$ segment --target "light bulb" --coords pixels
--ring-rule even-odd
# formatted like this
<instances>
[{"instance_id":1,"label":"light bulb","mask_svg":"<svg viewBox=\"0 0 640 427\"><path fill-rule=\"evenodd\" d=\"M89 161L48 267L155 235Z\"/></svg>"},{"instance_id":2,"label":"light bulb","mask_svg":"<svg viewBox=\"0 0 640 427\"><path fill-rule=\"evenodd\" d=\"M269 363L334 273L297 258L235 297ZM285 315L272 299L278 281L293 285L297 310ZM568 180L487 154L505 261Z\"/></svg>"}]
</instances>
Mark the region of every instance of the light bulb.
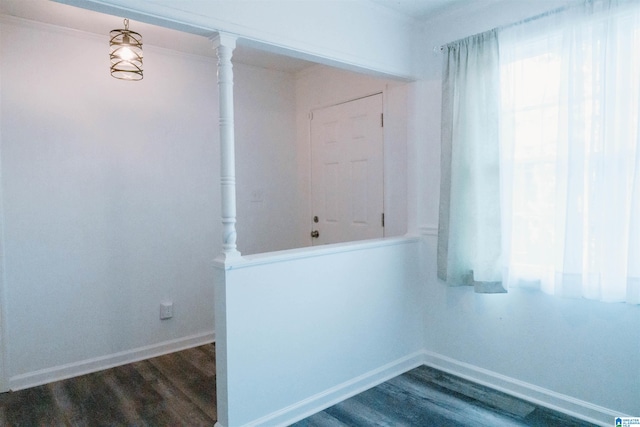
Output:
<instances>
[{"instance_id":1,"label":"light bulb","mask_svg":"<svg viewBox=\"0 0 640 427\"><path fill-rule=\"evenodd\" d=\"M130 47L126 46L124 46L118 50L118 56L122 59L128 61L132 59L136 56L135 54Z\"/></svg>"}]
</instances>

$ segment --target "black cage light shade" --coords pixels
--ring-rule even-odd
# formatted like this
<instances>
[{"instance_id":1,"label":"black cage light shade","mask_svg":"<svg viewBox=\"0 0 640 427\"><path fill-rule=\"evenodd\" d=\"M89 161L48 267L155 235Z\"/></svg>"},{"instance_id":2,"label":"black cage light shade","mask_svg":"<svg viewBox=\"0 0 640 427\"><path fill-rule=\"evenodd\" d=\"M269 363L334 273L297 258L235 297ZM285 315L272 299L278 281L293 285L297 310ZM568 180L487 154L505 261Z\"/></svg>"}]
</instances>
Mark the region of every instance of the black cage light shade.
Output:
<instances>
[{"instance_id":1,"label":"black cage light shade","mask_svg":"<svg viewBox=\"0 0 640 427\"><path fill-rule=\"evenodd\" d=\"M143 79L143 62L142 37L139 33L129 30L129 20L124 18L124 29L115 29L110 32L110 71L112 76L118 79L134 81Z\"/></svg>"}]
</instances>

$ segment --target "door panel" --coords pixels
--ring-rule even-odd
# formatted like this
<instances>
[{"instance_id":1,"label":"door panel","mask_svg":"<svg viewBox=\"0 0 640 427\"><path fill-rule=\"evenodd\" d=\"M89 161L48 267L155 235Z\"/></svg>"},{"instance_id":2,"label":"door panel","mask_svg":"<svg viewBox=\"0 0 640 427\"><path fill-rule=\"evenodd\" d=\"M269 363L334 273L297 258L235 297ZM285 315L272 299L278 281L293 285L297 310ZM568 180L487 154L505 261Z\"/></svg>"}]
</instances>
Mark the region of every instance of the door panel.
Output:
<instances>
[{"instance_id":1,"label":"door panel","mask_svg":"<svg viewBox=\"0 0 640 427\"><path fill-rule=\"evenodd\" d=\"M311 121L312 185L312 198L313 216L318 216L318 223L312 223L312 230L319 231L319 237L313 239L313 245L335 243L383 237L384 231L382 222L383 204L383 131L381 118L382 112L382 95L380 94L313 111Z\"/></svg>"}]
</instances>

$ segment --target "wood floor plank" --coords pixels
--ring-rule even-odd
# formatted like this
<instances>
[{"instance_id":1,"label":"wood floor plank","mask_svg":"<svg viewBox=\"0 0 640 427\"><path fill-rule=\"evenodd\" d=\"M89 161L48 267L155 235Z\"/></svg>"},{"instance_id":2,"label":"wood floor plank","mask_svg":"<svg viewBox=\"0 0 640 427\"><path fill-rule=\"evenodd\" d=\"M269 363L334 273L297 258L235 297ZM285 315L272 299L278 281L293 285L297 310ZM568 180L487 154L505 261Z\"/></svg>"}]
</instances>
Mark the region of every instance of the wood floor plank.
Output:
<instances>
[{"instance_id":1,"label":"wood floor plank","mask_svg":"<svg viewBox=\"0 0 640 427\"><path fill-rule=\"evenodd\" d=\"M590 424L580 421L566 415L544 408L538 407L530 414L525 419L527 425L537 427L559 426L568 427L575 427L592 426Z\"/></svg>"},{"instance_id":2,"label":"wood floor plank","mask_svg":"<svg viewBox=\"0 0 640 427\"><path fill-rule=\"evenodd\" d=\"M404 426L437 425L458 426L462 425L449 417L424 405L425 401L418 401L409 393L407 393L388 384L383 384L354 397L367 406L376 408L376 413L383 413L391 419L391 423L378 424L374 419L372 425L393 425Z\"/></svg>"},{"instance_id":3,"label":"wood floor plank","mask_svg":"<svg viewBox=\"0 0 640 427\"><path fill-rule=\"evenodd\" d=\"M213 400L215 384L209 384L210 396L207 400L212 402L209 408L202 409L202 399L198 398L196 402L192 400L194 393L185 392L184 380L182 377L182 372L178 369L168 369L167 366L171 364L164 355L159 358L150 359L147 368L155 375L155 380L152 384L153 388L159 393L162 398L168 402L167 409L171 417L181 418L186 425L201 426L210 425L212 421L216 421L215 406Z\"/></svg>"},{"instance_id":4,"label":"wood floor plank","mask_svg":"<svg viewBox=\"0 0 640 427\"><path fill-rule=\"evenodd\" d=\"M138 402L136 398L130 398L133 396L128 395L113 375L105 376L105 382L113 391L117 398L119 411L125 419L127 425L143 426L147 424L138 411Z\"/></svg>"},{"instance_id":5,"label":"wood floor plank","mask_svg":"<svg viewBox=\"0 0 640 427\"><path fill-rule=\"evenodd\" d=\"M171 383L173 387L183 393L187 399L212 419L216 418L215 384L212 377L202 375L201 370L196 368L179 352L174 354L151 359L149 362L164 375L165 379Z\"/></svg>"},{"instance_id":6,"label":"wood floor plank","mask_svg":"<svg viewBox=\"0 0 640 427\"><path fill-rule=\"evenodd\" d=\"M534 410L536 406L522 400L461 378L456 376L450 375L430 367L422 366L408 372L406 376L415 377L422 382L427 381L444 389L452 391L482 402L491 407L500 409L511 413L519 417L524 418Z\"/></svg>"},{"instance_id":7,"label":"wood floor plank","mask_svg":"<svg viewBox=\"0 0 640 427\"><path fill-rule=\"evenodd\" d=\"M465 387L460 392L442 388L436 384L426 383L408 373L395 378L379 387L384 390L393 388L405 392L409 400L417 409L426 408L433 412L466 425L472 421L477 425L490 427L523 425L518 420L519 418L510 413L487 405L482 402L464 394Z\"/></svg>"},{"instance_id":8,"label":"wood floor plank","mask_svg":"<svg viewBox=\"0 0 640 427\"><path fill-rule=\"evenodd\" d=\"M116 373L116 378L118 382L123 389L124 398L135 402L136 406L136 410L139 415L146 424L151 426L158 425L165 425L171 422L178 422L181 420L171 416L171 412L166 407L168 403L155 389L153 386L157 380L154 378L146 379L135 366L128 365L122 369L118 369ZM143 363L148 365L148 362Z\"/></svg>"},{"instance_id":9,"label":"wood floor plank","mask_svg":"<svg viewBox=\"0 0 640 427\"><path fill-rule=\"evenodd\" d=\"M382 400L384 396L388 396L389 403L386 411L397 411L399 417L406 417L406 422L410 425L438 425L443 422L453 425L468 425L472 422L475 426L504 427L520 425L514 419L481 407L474 405L469 400L460 400L452 395L424 387L416 387L409 378L404 377L404 381L386 382L370 391L381 394L376 400Z\"/></svg>"},{"instance_id":10,"label":"wood floor plank","mask_svg":"<svg viewBox=\"0 0 640 427\"><path fill-rule=\"evenodd\" d=\"M301 427L350 427L348 424L344 423L332 416L326 412L322 411L311 416L303 420L296 424L296 426Z\"/></svg>"},{"instance_id":11,"label":"wood floor plank","mask_svg":"<svg viewBox=\"0 0 640 427\"><path fill-rule=\"evenodd\" d=\"M391 414L378 411L378 410L370 405L366 397L366 391L332 407L324 411L336 419L350 426L384 426L393 427L391 426L402 427L409 425L402 422Z\"/></svg>"},{"instance_id":12,"label":"wood floor plank","mask_svg":"<svg viewBox=\"0 0 640 427\"><path fill-rule=\"evenodd\" d=\"M196 369L200 371L203 376L214 379L216 374L215 362L214 345L210 346L204 346L195 348L190 351L186 351L180 352L180 355L192 365Z\"/></svg>"},{"instance_id":13,"label":"wood floor plank","mask_svg":"<svg viewBox=\"0 0 640 427\"><path fill-rule=\"evenodd\" d=\"M171 409L172 401L161 394L158 390L160 388L157 384L159 380L154 373L155 369L147 360L130 365L132 370L141 378L141 382L131 384L131 398L139 401L141 416L149 426L158 426L181 425L180 411Z\"/></svg>"},{"instance_id":14,"label":"wood floor plank","mask_svg":"<svg viewBox=\"0 0 640 427\"><path fill-rule=\"evenodd\" d=\"M67 390L74 400L75 404L80 407L82 413L87 420L89 425L126 425L127 419L125 415L121 412L117 396L105 381L105 376L108 375L108 371L103 371L79 377L76 381L69 381Z\"/></svg>"},{"instance_id":15,"label":"wood floor plank","mask_svg":"<svg viewBox=\"0 0 640 427\"><path fill-rule=\"evenodd\" d=\"M4 393L0 399L0 406L4 406L4 416L6 425L64 425L64 418L56 407L53 397L45 385L26 390L19 395L12 393Z\"/></svg>"},{"instance_id":16,"label":"wood floor plank","mask_svg":"<svg viewBox=\"0 0 640 427\"><path fill-rule=\"evenodd\" d=\"M60 411L64 416L65 422L69 425L80 426L89 425L89 422L80 405L73 401L67 393L67 387L65 386L67 383L60 381L61 382L50 383L48 386Z\"/></svg>"}]
</instances>

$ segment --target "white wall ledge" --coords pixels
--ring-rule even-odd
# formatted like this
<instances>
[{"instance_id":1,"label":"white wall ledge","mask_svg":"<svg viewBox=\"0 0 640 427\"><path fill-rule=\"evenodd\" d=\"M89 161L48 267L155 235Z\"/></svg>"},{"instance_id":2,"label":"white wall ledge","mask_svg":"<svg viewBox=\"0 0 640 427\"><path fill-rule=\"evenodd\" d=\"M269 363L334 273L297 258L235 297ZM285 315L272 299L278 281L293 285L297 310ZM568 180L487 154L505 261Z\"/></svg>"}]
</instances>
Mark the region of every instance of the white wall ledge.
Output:
<instances>
[{"instance_id":1,"label":"white wall ledge","mask_svg":"<svg viewBox=\"0 0 640 427\"><path fill-rule=\"evenodd\" d=\"M290 261L332 255L334 254L368 250L378 248L415 243L420 240L420 236L407 234L406 236L375 239L351 242L308 247L263 253L244 256L231 260L223 261L219 259L214 260L214 265L219 268L228 270L252 267L260 265L271 264Z\"/></svg>"}]
</instances>

